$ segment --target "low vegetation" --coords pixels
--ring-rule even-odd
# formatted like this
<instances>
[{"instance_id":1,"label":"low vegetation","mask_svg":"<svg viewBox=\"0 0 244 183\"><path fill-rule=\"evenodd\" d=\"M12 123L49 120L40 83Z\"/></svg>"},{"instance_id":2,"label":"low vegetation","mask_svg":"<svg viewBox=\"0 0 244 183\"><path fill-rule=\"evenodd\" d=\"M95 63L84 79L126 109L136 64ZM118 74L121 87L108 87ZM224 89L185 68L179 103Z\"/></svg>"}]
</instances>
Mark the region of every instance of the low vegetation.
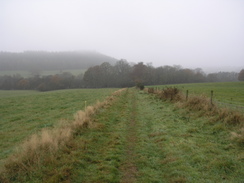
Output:
<instances>
[{"instance_id":1,"label":"low vegetation","mask_svg":"<svg viewBox=\"0 0 244 183\"><path fill-rule=\"evenodd\" d=\"M240 182L244 179L243 152L243 139L244 129L243 114L233 110L221 108L211 103L209 98L205 96L190 96L186 99L185 95L176 87L166 87L163 91L156 88L147 88L143 90L131 88L120 93L115 93L116 97L109 97L103 102L98 102L91 106L84 104L84 108L75 113L72 118L60 120L53 127L41 130L29 138L21 145L17 154L12 154L5 163L5 169L1 171L1 182L111 182Z\"/></svg>"}]
</instances>

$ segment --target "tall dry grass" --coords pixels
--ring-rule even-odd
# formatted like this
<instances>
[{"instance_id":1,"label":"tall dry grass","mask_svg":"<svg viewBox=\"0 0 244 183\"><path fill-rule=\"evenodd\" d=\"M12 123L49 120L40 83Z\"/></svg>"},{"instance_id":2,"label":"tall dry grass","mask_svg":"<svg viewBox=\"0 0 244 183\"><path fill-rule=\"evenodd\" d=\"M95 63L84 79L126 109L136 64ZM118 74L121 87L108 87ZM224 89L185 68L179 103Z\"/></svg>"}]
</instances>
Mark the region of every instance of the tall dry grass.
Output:
<instances>
[{"instance_id":1,"label":"tall dry grass","mask_svg":"<svg viewBox=\"0 0 244 183\"><path fill-rule=\"evenodd\" d=\"M112 104L112 102L126 89L120 89L112 94L111 96L107 97L105 101L101 102L98 101L95 105L86 107L85 111L81 110L74 115L74 119L72 122L63 120L55 128L49 129L44 129L38 134L34 134L21 144L17 151L7 159L5 163L3 168L0 173L0 182L9 182L16 179L21 178L21 175L27 175L31 172L35 171L39 169L44 165L56 160L57 158L57 152L65 147L68 147L77 134L80 133L80 129L89 128L93 126L92 117L102 108Z\"/></svg>"},{"instance_id":2,"label":"tall dry grass","mask_svg":"<svg viewBox=\"0 0 244 183\"><path fill-rule=\"evenodd\" d=\"M156 88L146 88L143 90L151 94L155 94L162 100L178 101L183 100L183 96L179 89L175 87L170 87L160 90Z\"/></svg>"},{"instance_id":3,"label":"tall dry grass","mask_svg":"<svg viewBox=\"0 0 244 183\"><path fill-rule=\"evenodd\" d=\"M237 143L243 147L244 145L244 127L240 128L237 132L231 132L231 136L232 140L237 142Z\"/></svg>"}]
</instances>

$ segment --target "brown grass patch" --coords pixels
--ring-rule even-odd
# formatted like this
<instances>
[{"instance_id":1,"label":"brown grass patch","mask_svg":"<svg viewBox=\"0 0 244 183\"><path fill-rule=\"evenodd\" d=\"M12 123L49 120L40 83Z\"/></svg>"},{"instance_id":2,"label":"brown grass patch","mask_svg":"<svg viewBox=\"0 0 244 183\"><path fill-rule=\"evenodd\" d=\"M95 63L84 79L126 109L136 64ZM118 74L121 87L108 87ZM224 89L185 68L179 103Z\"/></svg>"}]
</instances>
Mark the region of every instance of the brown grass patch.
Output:
<instances>
[{"instance_id":1,"label":"brown grass patch","mask_svg":"<svg viewBox=\"0 0 244 183\"><path fill-rule=\"evenodd\" d=\"M217 120L221 120L228 124L236 125L239 124L243 124L244 122L244 118L243 114L237 111L234 111L226 108L222 108L218 110L218 115L216 119Z\"/></svg>"},{"instance_id":2,"label":"brown grass patch","mask_svg":"<svg viewBox=\"0 0 244 183\"><path fill-rule=\"evenodd\" d=\"M162 161L161 162L162 164L166 164L177 161L179 159L177 157L173 157L169 156L171 157L167 157Z\"/></svg>"},{"instance_id":3,"label":"brown grass patch","mask_svg":"<svg viewBox=\"0 0 244 183\"><path fill-rule=\"evenodd\" d=\"M189 97L187 101L184 104L184 106L194 110L201 111L201 110L208 111L213 110L215 106L211 104L209 98L206 98L208 97L201 95L203 96L195 96Z\"/></svg>"},{"instance_id":4,"label":"brown grass patch","mask_svg":"<svg viewBox=\"0 0 244 183\"><path fill-rule=\"evenodd\" d=\"M148 135L150 138L153 137L164 135L167 133L164 132L156 132L152 133Z\"/></svg>"},{"instance_id":5,"label":"brown grass patch","mask_svg":"<svg viewBox=\"0 0 244 183\"><path fill-rule=\"evenodd\" d=\"M231 132L231 139L239 144L239 145L244 146L244 127L241 128L241 129L236 132Z\"/></svg>"},{"instance_id":6,"label":"brown grass patch","mask_svg":"<svg viewBox=\"0 0 244 183\"><path fill-rule=\"evenodd\" d=\"M175 87L170 87L160 90L156 88L148 88L144 89L144 91L149 93L151 94L155 94L162 100L179 101L183 100L183 96L179 89Z\"/></svg>"}]
</instances>

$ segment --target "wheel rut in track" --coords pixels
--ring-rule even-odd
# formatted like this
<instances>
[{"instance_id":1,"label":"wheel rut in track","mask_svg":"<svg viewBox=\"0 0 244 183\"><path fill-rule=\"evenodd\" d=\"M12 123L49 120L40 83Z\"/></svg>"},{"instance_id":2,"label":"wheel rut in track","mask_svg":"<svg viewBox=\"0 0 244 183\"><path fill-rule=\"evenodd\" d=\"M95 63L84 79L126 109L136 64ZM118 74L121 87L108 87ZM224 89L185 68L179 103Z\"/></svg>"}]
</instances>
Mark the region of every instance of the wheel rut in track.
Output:
<instances>
[{"instance_id":1,"label":"wheel rut in track","mask_svg":"<svg viewBox=\"0 0 244 183\"><path fill-rule=\"evenodd\" d=\"M137 113L137 105L136 94L134 90L129 90L128 101L130 104L130 120L128 121L127 130L126 142L125 161L122 166L121 168L122 174L123 175L122 178L121 182L126 183L124 182L129 183L136 182L137 171L136 162L135 164L136 156L135 148L137 141L137 123L136 119Z\"/></svg>"}]
</instances>

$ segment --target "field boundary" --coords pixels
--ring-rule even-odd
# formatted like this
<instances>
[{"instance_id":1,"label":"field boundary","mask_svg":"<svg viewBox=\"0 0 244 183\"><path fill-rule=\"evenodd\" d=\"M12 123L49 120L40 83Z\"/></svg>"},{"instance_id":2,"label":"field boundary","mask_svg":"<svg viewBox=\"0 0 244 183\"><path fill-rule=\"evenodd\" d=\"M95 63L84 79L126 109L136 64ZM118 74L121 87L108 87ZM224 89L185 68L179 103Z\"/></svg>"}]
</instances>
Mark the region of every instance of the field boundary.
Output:
<instances>
[{"instance_id":1,"label":"field boundary","mask_svg":"<svg viewBox=\"0 0 244 183\"><path fill-rule=\"evenodd\" d=\"M234 101L238 101L240 97L243 98L244 98L244 96L239 96L231 97L231 102L227 102L219 99L216 99L215 91L213 90L209 90L209 94L201 94L191 93L191 90L186 90L183 92L182 90L182 93L185 97L186 102L188 98L189 97L196 96L200 96L202 95L207 97L208 99L209 97L209 103L212 104L217 104L221 107L229 108L234 110L235 109L239 111L244 111L244 105L243 105L240 103L232 102L232 100ZM164 90L164 88L160 88L156 87L155 88L151 87L148 88L153 88L155 92L160 92ZM179 87L175 86L173 86L177 88ZM222 98L224 95L221 95ZM228 97L228 96L224 96L226 97Z\"/></svg>"}]
</instances>

